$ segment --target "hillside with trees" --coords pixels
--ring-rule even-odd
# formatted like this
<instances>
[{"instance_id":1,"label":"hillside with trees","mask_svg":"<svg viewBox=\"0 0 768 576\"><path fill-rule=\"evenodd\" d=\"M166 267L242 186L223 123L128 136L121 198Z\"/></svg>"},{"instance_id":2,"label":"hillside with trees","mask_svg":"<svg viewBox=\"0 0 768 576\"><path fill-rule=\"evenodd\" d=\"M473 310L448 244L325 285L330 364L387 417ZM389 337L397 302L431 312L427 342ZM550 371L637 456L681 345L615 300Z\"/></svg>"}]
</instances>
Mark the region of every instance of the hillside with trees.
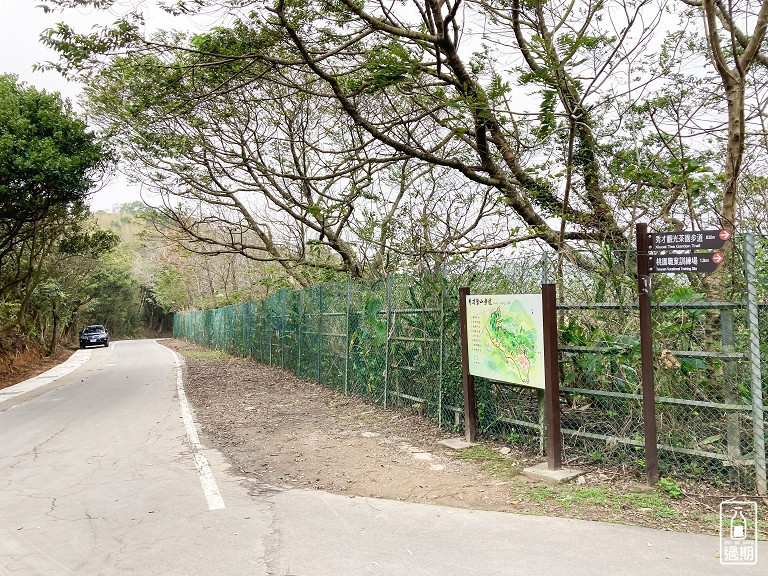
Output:
<instances>
[{"instance_id":1,"label":"hillside with trees","mask_svg":"<svg viewBox=\"0 0 768 576\"><path fill-rule=\"evenodd\" d=\"M123 290L124 306L113 308L118 311L130 302L135 311L119 321L132 323L131 334L139 333L143 327L147 336L166 334L171 329L171 313L192 308L217 306L268 295L277 288L289 285L289 278L273 265L257 263L237 254L201 255L175 230L172 222L165 218L162 212L141 202L118 205L111 212L99 211L94 213L93 218L99 228L120 238L120 244L107 260L122 269L128 280Z\"/></svg>"},{"instance_id":2,"label":"hillside with trees","mask_svg":"<svg viewBox=\"0 0 768 576\"><path fill-rule=\"evenodd\" d=\"M8 359L31 347L49 354L54 352L61 337L70 337L79 322L88 319L101 320L93 304L110 292L104 258L119 244L117 236L107 231L99 230L89 218L87 200L113 162L113 153L59 95L42 91L18 82L15 76L3 74L0 78L0 357Z\"/></svg>"},{"instance_id":3,"label":"hillside with trees","mask_svg":"<svg viewBox=\"0 0 768 576\"><path fill-rule=\"evenodd\" d=\"M171 15L219 14L218 24L193 34L174 30L146 33L139 2L130 3L114 26L83 32L61 24L41 36L62 58L47 66L86 81L87 115L115 148L127 173L158 199L153 209L139 215L155 243L100 250L111 273L97 278L125 298L129 292L152 309L150 324L172 311L258 297L282 286L299 287L341 278L373 278L400 272L428 273L456 261L500 258L519 246L554 254L565 265L619 279L633 275L634 224L647 221L654 231L716 228L763 230L765 206L766 93L764 40L768 15L768 0L723 4L694 0L582 3L414 2L408 6L340 1L254 3L237 0L182 0L166 7ZM46 284L40 254L51 260L59 235L39 233L33 222L73 217L80 202L55 193L27 206L28 219L4 217L4 240L2 331L28 330L41 342L50 342L89 306L95 315L106 297L64 303L56 283ZM695 290L718 298L731 280L722 273L688 278ZM108 9L111 1L52 0L48 8L80 6ZM83 194L86 173L54 185ZM37 286L49 286L42 299L30 313ZM24 202L30 190L13 191L14 202ZM16 215L20 208L9 201L5 209ZM119 234L120 221L104 228ZM96 234L82 225L74 234ZM69 212L48 212L63 204ZM77 256L58 250L56 258Z\"/></svg>"}]
</instances>

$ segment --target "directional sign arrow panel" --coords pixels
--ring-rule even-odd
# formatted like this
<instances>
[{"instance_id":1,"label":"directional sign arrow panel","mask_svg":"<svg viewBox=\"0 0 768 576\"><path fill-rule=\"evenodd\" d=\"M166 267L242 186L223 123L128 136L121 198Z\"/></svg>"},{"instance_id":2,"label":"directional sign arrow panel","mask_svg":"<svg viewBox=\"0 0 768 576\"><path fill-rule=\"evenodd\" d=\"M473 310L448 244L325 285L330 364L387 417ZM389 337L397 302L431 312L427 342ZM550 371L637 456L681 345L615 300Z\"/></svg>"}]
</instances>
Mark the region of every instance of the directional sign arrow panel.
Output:
<instances>
[{"instance_id":1,"label":"directional sign arrow panel","mask_svg":"<svg viewBox=\"0 0 768 576\"><path fill-rule=\"evenodd\" d=\"M664 233L653 233L649 234L649 250L655 251L664 250L685 250L708 249L718 250L724 246L725 242L731 239L732 235L730 231L726 230L709 230L707 231L687 231Z\"/></svg>"},{"instance_id":2,"label":"directional sign arrow panel","mask_svg":"<svg viewBox=\"0 0 768 576\"><path fill-rule=\"evenodd\" d=\"M724 255L718 251L713 253L703 253L683 255L653 255L649 256L649 271L652 273L710 273L715 271L718 265L724 261Z\"/></svg>"}]
</instances>

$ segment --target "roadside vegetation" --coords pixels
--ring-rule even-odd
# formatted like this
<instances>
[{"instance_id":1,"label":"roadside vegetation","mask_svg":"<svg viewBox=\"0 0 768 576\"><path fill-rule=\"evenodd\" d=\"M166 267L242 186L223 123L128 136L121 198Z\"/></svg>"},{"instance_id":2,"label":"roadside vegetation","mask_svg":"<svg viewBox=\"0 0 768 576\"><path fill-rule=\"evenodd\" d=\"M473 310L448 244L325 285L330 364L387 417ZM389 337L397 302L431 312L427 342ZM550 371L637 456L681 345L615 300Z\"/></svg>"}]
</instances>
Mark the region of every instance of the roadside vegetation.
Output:
<instances>
[{"instance_id":1,"label":"roadside vegetation","mask_svg":"<svg viewBox=\"0 0 768 576\"><path fill-rule=\"evenodd\" d=\"M536 481L522 475L523 462L531 456L515 450L505 449L486 443L479 443L460 452L458 457L471 463L492 477L507 482L511 496L509 502L518 513L546 514L635 525L641 525L676 531L689 531L713 534L719 534L720 520L717 511L721 501L740 497L706 485L681 485L673 479L664 477L652 489L640 480L628 480L625 473L588 465L580 480L559 484L547 484ZM768 540L768 518L761 514L758 527L760 540Z\"/></svg>"},{"instance_id":2,"label":"roadside vegetation","mask_svg":"<svg viewBox=\"0 0 768 576\"><path fill-rule=\"evenodd\" d=\"M18 82L14 75L2 75L0 79L0 357L6 358L31 345L49 354L54 353L60 338L70 337L79 320L89 316L98 297L112 293L119 266L108 261L119 241L115 234L97 228L88 216L87 199L108 171L113 161L113 153L58 94L50 94Z\"/></svg>"}]
</instances>

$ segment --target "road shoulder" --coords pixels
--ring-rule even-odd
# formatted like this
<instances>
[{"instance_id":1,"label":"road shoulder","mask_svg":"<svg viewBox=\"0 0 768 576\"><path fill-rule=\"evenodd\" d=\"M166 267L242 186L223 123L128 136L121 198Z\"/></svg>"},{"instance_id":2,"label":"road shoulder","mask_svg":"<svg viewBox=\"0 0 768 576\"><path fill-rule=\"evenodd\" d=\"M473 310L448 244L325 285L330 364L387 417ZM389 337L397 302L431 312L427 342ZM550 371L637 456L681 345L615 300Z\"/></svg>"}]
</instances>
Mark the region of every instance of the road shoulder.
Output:
<instances>
[{"instance_id":1,"label":"road shoulder","mask_svg":"<svg viewBox=\"0 0 768 576\"><path fill-rule=\"evenodd\" d=\"M64 362L38 375L13 385L0 389L0 411L7 410L31 398L39 396L62 385L61 378L68 375L91 359L91 353L88 349L76 351Z\"/></svg>"}]
</instances>

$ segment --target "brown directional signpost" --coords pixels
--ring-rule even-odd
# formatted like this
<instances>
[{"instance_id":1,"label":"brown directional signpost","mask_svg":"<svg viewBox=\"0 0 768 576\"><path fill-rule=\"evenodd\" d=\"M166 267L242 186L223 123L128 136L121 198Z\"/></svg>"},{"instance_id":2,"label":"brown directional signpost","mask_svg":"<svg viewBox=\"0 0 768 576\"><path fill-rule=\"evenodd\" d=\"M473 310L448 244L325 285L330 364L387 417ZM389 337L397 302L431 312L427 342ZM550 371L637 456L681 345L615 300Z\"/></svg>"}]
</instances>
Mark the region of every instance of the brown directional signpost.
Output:
<instances>
[{"instance_id":1,"label":"brown directional signpost","mask_svg":"<svg viewBox=\"0 0 768 576\"><path fill-rule=\"evenodd\" d=\"M646 223L638 223L636 227L637 269L640 323L641 368L646 469L648 482L652 486L659 480L657 433L655 409L655 391L651 323L651 311L650 302L652 273L713 273L726 257L719 251L733 235L727 230L688 231L657 233L648 233ZM697 250L716 250L713 252L693 252ZM664 254L650 254L652 252L664 251ZM687 255L678 251L688 251Z\"/></svg>"}]
</instances>

